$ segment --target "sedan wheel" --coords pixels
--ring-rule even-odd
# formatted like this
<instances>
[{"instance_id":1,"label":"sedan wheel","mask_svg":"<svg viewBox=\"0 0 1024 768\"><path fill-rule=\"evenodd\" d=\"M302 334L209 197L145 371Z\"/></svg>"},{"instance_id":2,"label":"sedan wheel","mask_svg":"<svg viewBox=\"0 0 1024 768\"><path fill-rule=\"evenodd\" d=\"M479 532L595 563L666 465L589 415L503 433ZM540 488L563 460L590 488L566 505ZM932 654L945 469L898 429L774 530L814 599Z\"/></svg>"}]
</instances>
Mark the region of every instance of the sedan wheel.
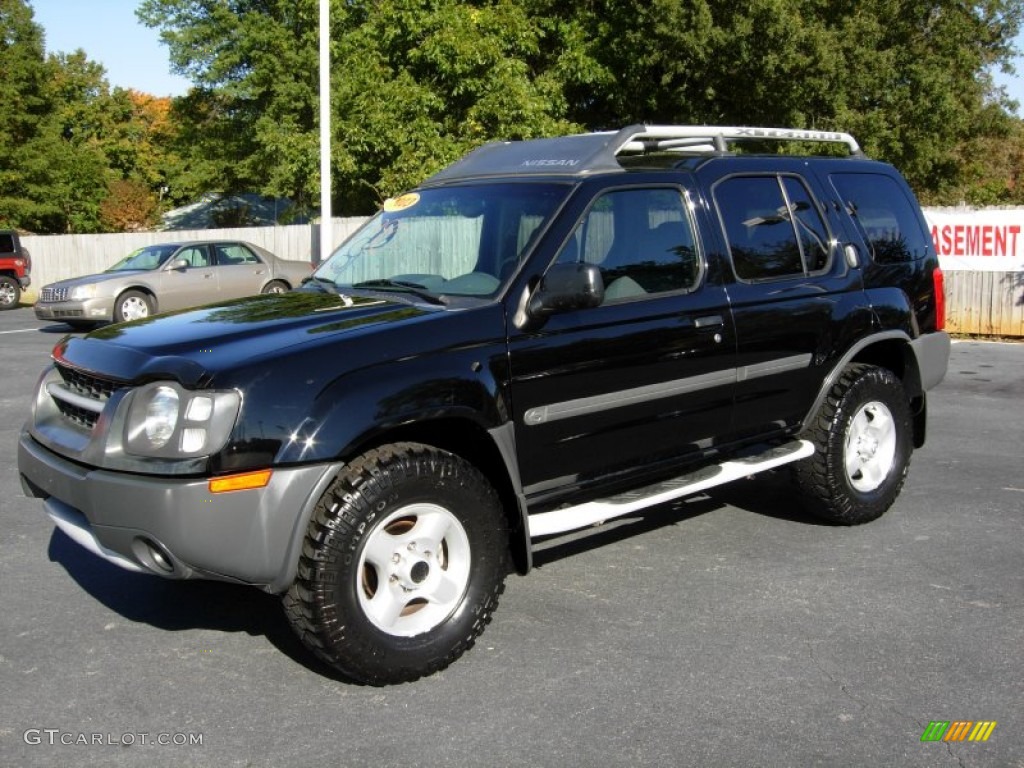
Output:
<instances>
[{"instance_id":1,"label":"sedan wheel","mask_svg":"<svg viewBox=\"0 0 1024 768\"><path fill-rule=\"evenodd\" d=\"M289 288L284 282L276 280L267 284L261 291L264 294L282 294L288 292Z\"/></svg>"},{"instance_id":2,"label":"sedan wheel","mask_svg":"<svg viewBox=\"0 0 1024 768\"><path fill-rule=\"evenodd\" d=\"M150 298L145 294L139 291L127 291L118 298L114 310L114 318L116 322L126 322L147 317L152 313L152 306Z\"/></svg>"}]
</instances>

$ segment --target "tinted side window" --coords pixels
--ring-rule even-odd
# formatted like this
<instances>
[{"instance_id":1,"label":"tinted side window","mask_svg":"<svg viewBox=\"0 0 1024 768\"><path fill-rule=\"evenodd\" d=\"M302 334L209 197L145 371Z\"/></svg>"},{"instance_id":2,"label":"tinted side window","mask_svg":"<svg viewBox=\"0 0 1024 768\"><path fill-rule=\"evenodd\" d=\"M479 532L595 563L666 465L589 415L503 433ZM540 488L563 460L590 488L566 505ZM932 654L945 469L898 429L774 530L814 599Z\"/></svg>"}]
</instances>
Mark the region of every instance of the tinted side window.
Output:
<instances>
[{"instance_id":1,"label":"tinted side window","mask_svg":"<svg viewBox=\"0 0 1024 768\"><path fill-rule=\"evenodd\" d=\"M700 278L700 264L685 197L678 188L619 190L605 193L593 205L559 255L560 262L584 261L599 266L606 289L605 301L695 288Z\"/></svg>"},{"instance_id":2,"label":"tinted side window","mask_svg":"<svg viewBox=\"0 0 1024 768\"><path fill-rule=\"evenodd\" d=\"M13 253L15 249L13 235L9 234L0 234L0 253Z\"/></svg>"},{"instance_id":3,"label":"tinted side window","mask_svg":"<svg viewBox=\"0 0 1024 768\"><path fill-rule=\"evenodd\" d=\"M827 268L829 260L829 238L821 216L812 198L803 183L794 177L783 177L782 181L790 207L793 212L793 220L800 243L804 259L804 268L806 272L817 272Z\"/></svg>"},{"instance_id":4,"label":"tinted side window","mask_svg":"<svg viewBox=\"0 0 1024 768\"><path fill-rule=\"evenodd\" d=\"M730 177L715 186L714 196L732 258L735 273L740 279L750 281L803 275L824 270L829 264L829 237L822 217L808 190L798 178L787 176Z\"/></svg>"},{"instance_id":5,"label":"tinted side window","mask_svg":"<svg viewBox=\"0 0 1024 768\"><path fill-rule=\"evenodd\" d=\"M831 182L847 210L871 250L874 260L879 263L894 263L910 261L921 258L927 253L928 239L919 222L915 208L899 184L893 179L882 174L862 173L837 173L830 176Z\"/></svg>"}]
</instances>

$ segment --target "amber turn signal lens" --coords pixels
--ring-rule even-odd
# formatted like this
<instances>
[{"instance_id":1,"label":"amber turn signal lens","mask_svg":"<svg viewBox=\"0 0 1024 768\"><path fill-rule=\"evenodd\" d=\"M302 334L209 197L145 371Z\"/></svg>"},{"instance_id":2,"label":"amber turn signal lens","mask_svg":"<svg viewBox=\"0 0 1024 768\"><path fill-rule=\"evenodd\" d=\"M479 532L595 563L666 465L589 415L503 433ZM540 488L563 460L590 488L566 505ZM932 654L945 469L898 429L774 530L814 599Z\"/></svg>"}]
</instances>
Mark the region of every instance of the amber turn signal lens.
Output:
<instances>
[{"instance_id":1,"label":"amber turn signal lens","mask_svg":"<svg viewBox=\"0 0 1024 768\"><path fill-rule=\"evenodd\" d=\"M209 479L208 488L211 493L218 493L259 488L265 487L268 483L272 474L271 469L257 471Z\"/></svg>"}]
</instances>

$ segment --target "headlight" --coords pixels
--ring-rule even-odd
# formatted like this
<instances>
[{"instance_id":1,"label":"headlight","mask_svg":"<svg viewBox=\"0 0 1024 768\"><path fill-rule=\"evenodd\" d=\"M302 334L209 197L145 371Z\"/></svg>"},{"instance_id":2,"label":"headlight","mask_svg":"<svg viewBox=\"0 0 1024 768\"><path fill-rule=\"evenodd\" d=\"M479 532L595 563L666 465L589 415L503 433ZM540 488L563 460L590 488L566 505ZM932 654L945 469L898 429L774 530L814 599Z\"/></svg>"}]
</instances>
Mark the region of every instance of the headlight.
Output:
<instances>
[{"instance_id":1,"label":"headlight","mask_svg":"<svg viewBox=\"0 0 1024 768\"><path fill-rule=\"evenodd\" d=\"M171 381L146 385L133 392L127 405L128 411L124 424L123 446L126 453L141 456L168 458L186 458L210 455L221 449L226 442L239 412L241 397L236 391L187 391Z\"/></svg>"},{"instance_id":2,"label":"headlight","mask_svg":"<svg viewBox=\"0 0 1024 768\"><path fill-rule=\"evenodd\" d=\"M166 445L172 436L177 425L180 398L175 390L166 386L160 386L155 392L148 403L142 425L146 440L153 448L161 448Z\"/></svg>"},{"instance_id":3,"label":"headlight","mask_svg":"<svg viewBox=\"0 0 1024 768\"><path fill-rule=\"evenodd\" d=\"M69 299L79 301L94 298L96 294L96 284L87 284L89 285L74 286L69 293Z\"/></svg>"}]
</instances>

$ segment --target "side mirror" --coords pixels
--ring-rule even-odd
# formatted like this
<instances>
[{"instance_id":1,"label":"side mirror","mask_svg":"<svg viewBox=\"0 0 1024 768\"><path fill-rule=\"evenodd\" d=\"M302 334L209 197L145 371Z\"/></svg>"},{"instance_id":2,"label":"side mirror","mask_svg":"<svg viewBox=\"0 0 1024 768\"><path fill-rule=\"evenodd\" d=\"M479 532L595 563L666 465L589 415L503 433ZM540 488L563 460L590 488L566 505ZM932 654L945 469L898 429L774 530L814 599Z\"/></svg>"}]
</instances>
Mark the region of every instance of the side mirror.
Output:
<instances>
[{"instance_id":1,"label":"side mirror","mask_svg":"<svg viewBox=\"0 0 1024 768\"><path fill-rule=\"evenodd\" d=\"M185 258L181 258L174 261L171 265L171 269L176 270L183 270L189 268L191 265L189 261Z\"/></svg>"},{"instance_id":2,"label":"side mirror","mask_svg":"<svg viewBox=\"0 0 1024 768\"><path fill-rule=\"evenodd\" d=\"M593 264L583 263L561 263L555 265L546 273L538 287L530 298L527 311L531 317L538 318L546 317L556 313L599 306L604 301L604 285L599 268Z\"/></svg>"}]
</instances>

